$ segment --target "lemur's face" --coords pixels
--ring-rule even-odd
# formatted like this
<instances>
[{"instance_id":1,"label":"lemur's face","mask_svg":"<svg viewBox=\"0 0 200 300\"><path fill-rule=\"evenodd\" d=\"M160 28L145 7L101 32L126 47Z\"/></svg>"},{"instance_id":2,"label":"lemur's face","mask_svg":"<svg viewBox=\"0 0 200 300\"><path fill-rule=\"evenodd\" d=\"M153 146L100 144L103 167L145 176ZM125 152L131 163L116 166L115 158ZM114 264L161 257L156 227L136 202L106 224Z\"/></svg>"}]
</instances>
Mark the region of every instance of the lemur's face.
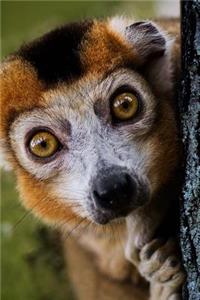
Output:
<instances>
[{"instance_id":1,"label":"lemur's face","mask_svg":"<svg viewBox=\"0 0 200 300\"><path fill-rule=\"evenodd\" d=\"M105 22L92 22L68 25L23 48L2 67L3 104L5 108L2 118L2 139L7 158L16 170L20 189L25 205L44 218L58 222L67 222L75 216L90 219L97 223L104 224L115 218L126 216L132 211L146 204L168 180L171 172L176 166L177 157L176 148L174 117L167 99L169 95L169 83L163 83L163 73L168 81L169 69L163 70L168 59L165 53L166 41L163 35L150 23L137 22L128 27L122 22L112 20Z\"/></svg>"}]
</instances>

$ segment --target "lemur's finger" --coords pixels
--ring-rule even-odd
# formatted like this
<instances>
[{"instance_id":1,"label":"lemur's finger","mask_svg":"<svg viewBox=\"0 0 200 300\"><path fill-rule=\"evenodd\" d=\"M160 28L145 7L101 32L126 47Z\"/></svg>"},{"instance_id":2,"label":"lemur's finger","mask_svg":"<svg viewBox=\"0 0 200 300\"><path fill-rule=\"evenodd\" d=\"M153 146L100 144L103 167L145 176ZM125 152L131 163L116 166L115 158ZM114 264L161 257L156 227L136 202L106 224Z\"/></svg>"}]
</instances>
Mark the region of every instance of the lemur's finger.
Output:
<instances>
[{"instance_id":1,"label":"lemur's finger","mask_svg":"<svg viewBox=\"0 0 200 300\"><path fill-rule=\"evenodd\" d=\"M181 298L181 294L179 294L181 290L181 287L185 279L185 276L182 270L180 268L176 273L175 275L171 276L169 280L159 284L164 287L163 288L162 293L162 297L160 297L160 299L175 300L180 300ZM157 281L152 281L155 282Z\"/></svg>"},{"instance_id":2,"label":"lemur's finger","mask_svg":"<svg viewBox=\"0 0 200 300\"><path fill-rule=\"evenodd\" d=\"M177 291L184 282L186 277L185 272L184 274L183 270L180 270L179 272L175 274L169 282L168 285L176 291Z\"/></svg>"},{"instance_id":3,"label":"lemur's finger","mask_svg":"<svg viewBox=\"0 0 200 300\"><path fill-rule=\"evenodd\" d=\"M174 275L179 271L180 267L180 263L176 256L171 256L167 258L167 259L164 263L159 270L152 275L152 280L155 280L159 282L163 283L172 279L173 275Z\"/></svg>"},{"instance_id":4,"label":"lemur's finger","mask_svg":"<svg viewBox=\"0 0 200 300\"><path fill-rule=\"evenodd\" d=\"M173 239L169 239L165 244L163 239L155 239L150 243L144 246L140 253L140 258L142 262L142 260L157 259L161 261L159 262L164 262L168 256L172 255L172 254L177 252L177 247L175 242Z\"/></svg>"},{"instance_id":5,"label":"lemur's finger","mask_svg":"<svg viewBox=\"0 0 200 300\"><path fill-rule=\"evenodd\" d=\"M158 239L156 239L144 246L140 253L140 259L139 270L142 275L147 279L149 280L151 279L153 274L158 270L163 262L162 257L162 255L157 255L161 252L158 252L158 248L159 250L162 246L164 242L165 241Z\"/></svg>"},{"instance_id":6,"label":"lemur's finger","mask_svg":"<svg viewBox=\"0 0 200 300\"><path fill-rule=\"evenodd\" d=\"M154 252L160 247L164 244L164 240L160 239L154 239L154 240L144 246L140 252L140 259L141 261L145 260L150 259Z\"/></svg>"}]
</instances>

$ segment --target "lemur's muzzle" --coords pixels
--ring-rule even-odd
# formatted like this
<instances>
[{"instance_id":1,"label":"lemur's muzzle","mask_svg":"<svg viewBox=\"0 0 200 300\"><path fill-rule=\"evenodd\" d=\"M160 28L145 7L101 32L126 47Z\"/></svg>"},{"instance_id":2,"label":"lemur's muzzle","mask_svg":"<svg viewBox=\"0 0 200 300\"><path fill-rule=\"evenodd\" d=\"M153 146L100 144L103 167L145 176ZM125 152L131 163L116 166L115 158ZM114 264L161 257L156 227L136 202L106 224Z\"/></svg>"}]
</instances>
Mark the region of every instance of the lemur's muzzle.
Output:
<instances>
[{"instance_id":1,"label":"lemur's muzzle","mask_svg":"<svg viewBox=\"0 0 200 300\"><path fill-rule=\"evenodd\" d=\"M136 175L134 177L127 169L117 166L112 166L109 168L105 168L101 170L93 180L92 193L92 197L96 211L95 215L103 214L105 218L112 219L122 216L125 216L129 213L134 209L140 206L146 202L146 198L145 194L146 187L141 188L141 183L137 180Z\"/></svg>"}]
</instances>

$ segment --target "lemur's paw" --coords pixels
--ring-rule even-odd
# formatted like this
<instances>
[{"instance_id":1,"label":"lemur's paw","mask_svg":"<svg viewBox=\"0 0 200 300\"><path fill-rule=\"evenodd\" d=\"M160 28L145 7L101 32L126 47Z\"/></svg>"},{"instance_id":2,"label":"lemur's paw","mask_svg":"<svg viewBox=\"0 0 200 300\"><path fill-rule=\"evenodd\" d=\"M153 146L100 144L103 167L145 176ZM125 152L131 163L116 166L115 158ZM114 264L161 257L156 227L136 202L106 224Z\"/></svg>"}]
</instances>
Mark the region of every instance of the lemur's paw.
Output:
<instances>
[{"instance_id":1,"label":"lemur's paw","mask_svg":"<svg viewBox=\"0 0 200 300\"><path fill-rule=\"evenodd\" d=\"M182 297L180 291L179 292L172 289L170 286L159 283L153 282L150 285L150 300L182 300Z\"/></svg>"},{"instance_id":2,"label":"lemur's paw","mask_svg":"<svg viewBox=\"0 0 200 300\"><path fill-rule=\"evenodd\" d=\"M181 265L180 259L178 253L176 242L174 240L170 239L166 242L160 239L155 239L143 247L140 253L140 262L138 267L141 274L144 278L150 282L157 282L163 284L167 284L172 290L176 290L176 288L181 286L184 281L185 276L182 270Z\"/></svg>"}]
</instances>

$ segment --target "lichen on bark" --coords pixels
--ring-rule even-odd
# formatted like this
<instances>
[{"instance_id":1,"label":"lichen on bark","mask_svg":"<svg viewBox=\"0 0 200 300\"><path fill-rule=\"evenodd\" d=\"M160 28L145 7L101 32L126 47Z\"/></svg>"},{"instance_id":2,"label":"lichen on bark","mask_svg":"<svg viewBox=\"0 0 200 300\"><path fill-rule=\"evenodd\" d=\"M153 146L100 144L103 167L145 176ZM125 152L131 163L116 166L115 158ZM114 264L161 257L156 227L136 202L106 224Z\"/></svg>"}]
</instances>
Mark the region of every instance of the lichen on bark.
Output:
<instances>
[{"instance_id":1,"label":"lichen on bark","mask_svg":"<svg viewBox=\"0 0 200 300\"><path fill-rule=\"evenodd\" d=\"M187 279L183 291L183 300L200 300L200 163L199 155L200 145L199 131L200 111L200 26L200 1L194 0L181 2L182 10L182 78L181 87L180 106L181 128L184 147L185 160L184 177L181 199L180 226L180 240L184 267L187 274Z\"/></svg>"}]
</instances>

